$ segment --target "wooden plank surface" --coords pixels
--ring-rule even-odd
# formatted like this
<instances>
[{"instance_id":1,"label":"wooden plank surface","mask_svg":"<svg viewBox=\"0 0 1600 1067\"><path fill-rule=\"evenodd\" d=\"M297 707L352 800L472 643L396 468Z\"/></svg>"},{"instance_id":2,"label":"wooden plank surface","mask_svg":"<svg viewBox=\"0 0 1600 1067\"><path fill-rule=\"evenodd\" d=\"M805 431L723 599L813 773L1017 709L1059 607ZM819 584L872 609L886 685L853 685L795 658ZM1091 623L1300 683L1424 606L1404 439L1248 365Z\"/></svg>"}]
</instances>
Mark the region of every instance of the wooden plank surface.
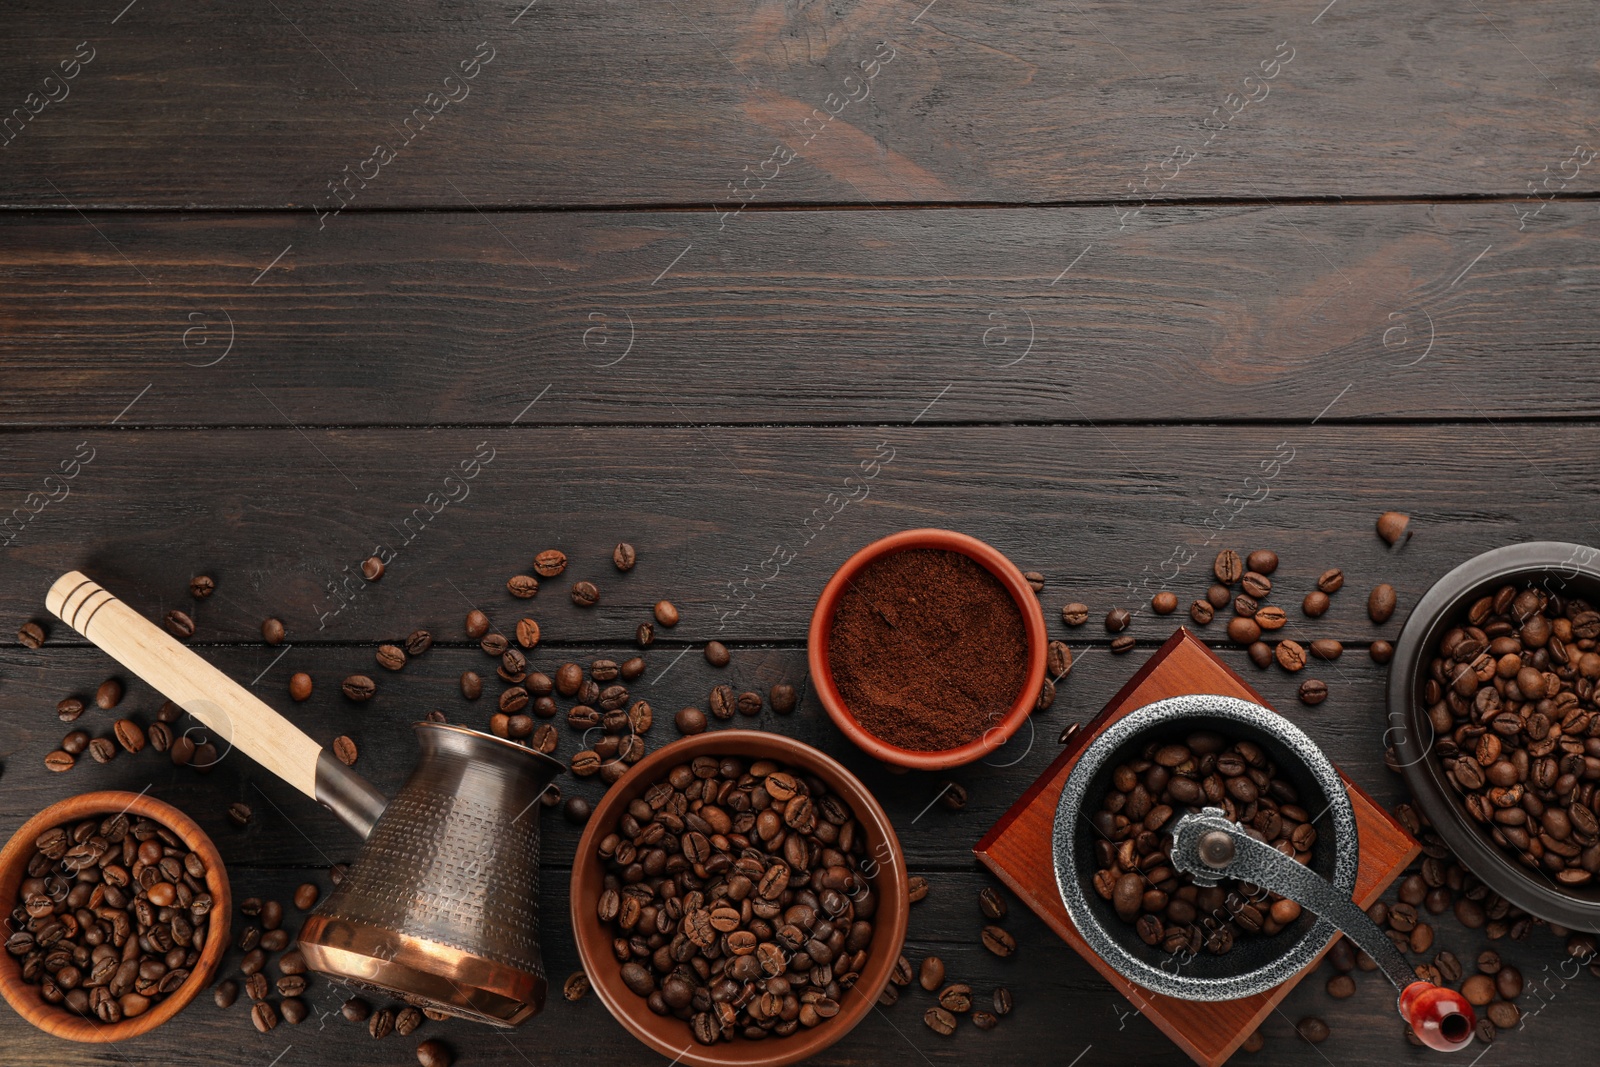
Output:
<instances>
[{"instance_id":1,"label":"wooden plank surface","mask_svg":"<svg viewBox=\"0 0 1600 1067\"><path fill-rule=\"evenodd\" d=\"M682 0L642 20L633 8L594 0L454 10L423 3L291 2L238 10L145 0L128 12L68 9L36 1L12 7L0 53L0 102L25 111L0 174L0 204L21 206L328 207L345 167L372 180L350 187L355 205L476 206L732 202L728 184L755 175L778 143L797 155L768 185L749 185L760 203L810 202L1115 200L1148 175L1160 196L1213 197L1497 194L1518 197L1589 137L1600 89L1589 46L1600 28L1593 5L1574 0L1496 9L1438 1L1394 6L1241 0L1161 12L1133 0L1022 7L1004 2L799 4ZM83 42L93 58L66 84L44 82ZM852 81L883 41L895 54L870 83ZM1163 190L1157 182L1176 145L1195 155ZM494 57L464 81L459 65L478 54ZM401 123L425 105L430 112L408 139ZM1256 82L1275 56L1292 56L1271 81ZM381 143L397 153L389 165L366 164ZM1210 142L1202 121L1229 126ZM1590 173L1571 192L1595 190Z\"/></svg>"},{"instance_id":2,"label":"wooden plank surface","mask_svg":"<svg viewBox=\"0 0 1600 1067\"><path fill-rule=\"evenodd\" d=\"M1544 539L1595 542L1600 440L1587 422L1507 429L1490 422L1399 427L1175 427L533 428L426 430L57 431L0 435L0 489L8 509L42 508L27 526L14 525L0 615L16 619L40 614L44 589L75 566L152 611L188 605L187 573L215 568L228 593L197 612L202 640L255 641L262 618L280 616L294 640L364 640L405 634L417 616L452 634L473 604L509 622L530 610L555 641L626 642L662 596L681 606L684 622L667 636L679 641L799 639L824 581L853 550L898 528L948 525L992 542L1022 567L1048 575L1043 604L1052 621L1067 600L1139 608L1168 580L1185 605L1205 592L1217 549L1271 547L1283 557L1275 592L1295 620L1289 633L1361 643L1397 633L1406 611L1440 575L1472 555L1505 542ZM546 547L562 547L575 562L531 602L515 601L504 585ZM1322 570L1343 567L1349 586L1314 626L1297 609ZM1415 515L1416 537L1393 551L1373 534L1373 516L1390 507ZM1384 628L1365 617L1365 592L1385 580L1399 591L1400 612ZM622 576L609 564L610 547L623 537L645 547L639 568ZM351 576L374 548L394 555L385 578L373 585ZM565 597L571 581L597 581L599 606L578 610ZM1134 634L1165 637L1171 629L1143 611ZM67 483L55 472L77 454L91 460ZM487 458L466 481L459 475L476 454ZM163 404L153 390L133 410ZM57 503L26 494L66 491ZM910 411L936 398L907 397Z\"/></svg>"},{"instance_id":3,"label":"wooden plank surface","mask_svg":"<svg viewBox=\"0 0 1600 1067\"><path fill-rule=\"evenodd\" d=\"M148 386L154 388L122 425L504 424L548 385L530 420L542 423L906 423L952 382L921 423L1312 419L1343 420L1593 417L1600 413L1600 350L1586 315L1600 289L1599 218L1590 204L1555 204L1527 231L1509 203L1150 208L1122 234L1112 208L752 213L720 234L713 217L685 213L417 214L352 216L322 234L307 215L17 214L0 217L0 280L7 292L0 335L0 425L103 423Z\"/></svg>"}]
</instances>

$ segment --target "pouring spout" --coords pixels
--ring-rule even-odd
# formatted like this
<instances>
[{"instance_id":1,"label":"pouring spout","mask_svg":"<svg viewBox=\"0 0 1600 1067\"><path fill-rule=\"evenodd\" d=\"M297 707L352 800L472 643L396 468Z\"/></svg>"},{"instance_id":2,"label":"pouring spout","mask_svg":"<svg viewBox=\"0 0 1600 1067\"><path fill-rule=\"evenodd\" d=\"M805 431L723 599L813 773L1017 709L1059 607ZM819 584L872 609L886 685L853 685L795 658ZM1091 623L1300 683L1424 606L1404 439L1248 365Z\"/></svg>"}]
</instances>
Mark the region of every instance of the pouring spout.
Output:
<instances>
[{"instance_id":1,"label":"pouring spout","mask_svg":"<svg viewBox=\"0 0 1600 1067\"><path fill-rule=\"evenodd\" d=\"M315 770L315 799L364 839L368 837L387 804L386 798L372 785L341 762L325 748L319 753Z\"/></svg>"}]
</instances>

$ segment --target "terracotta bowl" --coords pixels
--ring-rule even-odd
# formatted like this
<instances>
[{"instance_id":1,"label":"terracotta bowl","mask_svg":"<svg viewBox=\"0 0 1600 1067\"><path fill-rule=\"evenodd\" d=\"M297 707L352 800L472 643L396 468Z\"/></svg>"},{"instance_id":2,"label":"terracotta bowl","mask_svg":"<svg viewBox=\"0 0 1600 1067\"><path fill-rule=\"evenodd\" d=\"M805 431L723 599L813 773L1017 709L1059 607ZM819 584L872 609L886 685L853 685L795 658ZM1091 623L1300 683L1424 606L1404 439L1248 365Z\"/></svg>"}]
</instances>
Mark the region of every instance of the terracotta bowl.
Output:
<instances>
[{"instance_id":1,"label":"terracotta bowl","mask_svg":"<svg viewBox=\"0 0 1600 1067\"><path fill-rule=\"evenodd\" d=\"M890 535L859 550L838 569L823 590L811 617L808 638L808 663L811 680L822 705L841 731L861 749L885 763L910 769L935 770L951 768L977 761L1005 745L1034 709L1045 676L1047 637L1039 601L1019 569L997 549L968 535L942 529L913 529ZM968 743L949 749L926 751L901 748L866 731L852 715L835 685L829 662L829 643L834 615L845 588L870 562L904 549L940 549L963 553L982 565L1005 586L1022 615L1028 643L1028 671L1022 689L1004 717Z\"/></svg>"},{"instance_id":2,"label":"terracotta bowl","mask_svg":"<svg viewBox=\"0 0 1600 1067\"><path fill-rule=\"evenodd\" d=\"M173 1017L211 982L229 942L231 892L223 862L211 840L192 819L174 807L151 796L118 791L96 791L50 805L23 825L0 852L0 899L8 916L38 836L48 829L121 812L149 818L168 828L207 864L207 887L214 900L206 943L187 981L178 990L151 1006L143 1015L110 1024L44 1002L36 986L22 982L20 960L0 951L0 994L21 1017L52 1036L85 1043L121 1042L150 1031Z\"/></svg>"},{"instance_id":3,"label":"terracotta bowl","mask_svg":"<svg viewBox=\"0 0 1600 1067\"><path fill-rule=\"evenodd\" d=\"M849 1033L874 1006L903 948L909 910L908 879L902 849L886 814L863 784L832 758L794 739L758 731L721 730L681 739L645 757L608 790L591 815L580 841L571 877L569 903L582 966L599 998L629 1032L669 1060L698 1067L780 1067L801 1061L829 1047ZM702 755L732 756L746 760L773 759L817 777L850 806L864 832L865 856L879 860L871 880L879 897L867 966L852 989L843 995L839 1014L810 1030L802 1028L790 1036L753 1041L737 1038L708 1046L696 1042L684 1020L656 1014L623 983L612 949L613 934L595 913L605 871L596 849L601 838L614 831L628 804L677 765Z\"/></svg>"}]
</instances>

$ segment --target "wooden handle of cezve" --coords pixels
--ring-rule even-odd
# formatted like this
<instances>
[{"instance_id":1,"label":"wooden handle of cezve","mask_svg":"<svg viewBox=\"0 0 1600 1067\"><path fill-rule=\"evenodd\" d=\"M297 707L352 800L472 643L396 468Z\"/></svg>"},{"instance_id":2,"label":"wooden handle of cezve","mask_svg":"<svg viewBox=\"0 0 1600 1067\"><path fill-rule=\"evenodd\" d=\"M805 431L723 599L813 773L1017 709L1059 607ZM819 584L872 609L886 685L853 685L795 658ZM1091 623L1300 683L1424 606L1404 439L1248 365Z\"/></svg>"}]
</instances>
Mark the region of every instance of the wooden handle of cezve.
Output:
<instances>
[{"instance_id":1,"label":"wooden handle of cezve","mask_svg":"<svg viewBox=\"0 0 1600 1067\"><path fill-rule=\"evenodd\" d=\"M385 804L381 794L256 696L80 572L71 571L56 581L47 593L46 607L96 646L200 720L219 737L224 755L231 746L290 784L323 804L365 836Z\"/></svg>"}]
</instances>

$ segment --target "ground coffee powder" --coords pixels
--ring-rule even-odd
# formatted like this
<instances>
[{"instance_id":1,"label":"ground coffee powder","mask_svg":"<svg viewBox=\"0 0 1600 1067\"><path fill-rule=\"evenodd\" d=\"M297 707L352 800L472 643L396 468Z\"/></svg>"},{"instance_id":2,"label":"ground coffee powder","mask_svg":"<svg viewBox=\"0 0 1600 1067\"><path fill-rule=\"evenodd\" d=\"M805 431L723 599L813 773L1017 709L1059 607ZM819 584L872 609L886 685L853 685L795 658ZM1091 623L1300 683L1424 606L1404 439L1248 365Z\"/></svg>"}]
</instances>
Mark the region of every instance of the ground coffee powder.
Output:
<instances>
[{"instance_id":1,"label":"ground coffee powder","mask_svg":"<svg viewBox=\"0 0 1600 1067\"><path fill-rule=\"evenodd\" d=\"M978 562L959 552L936 549L907 549L873 560L858 573L838 601L829 642L830 671L846 707L865 730L891 744L918 751L942 750L970 742L1001 721L1018 696L1027 676L1028 652L1024 619L1005 586Z\"/></svg>"}]
</instances>

